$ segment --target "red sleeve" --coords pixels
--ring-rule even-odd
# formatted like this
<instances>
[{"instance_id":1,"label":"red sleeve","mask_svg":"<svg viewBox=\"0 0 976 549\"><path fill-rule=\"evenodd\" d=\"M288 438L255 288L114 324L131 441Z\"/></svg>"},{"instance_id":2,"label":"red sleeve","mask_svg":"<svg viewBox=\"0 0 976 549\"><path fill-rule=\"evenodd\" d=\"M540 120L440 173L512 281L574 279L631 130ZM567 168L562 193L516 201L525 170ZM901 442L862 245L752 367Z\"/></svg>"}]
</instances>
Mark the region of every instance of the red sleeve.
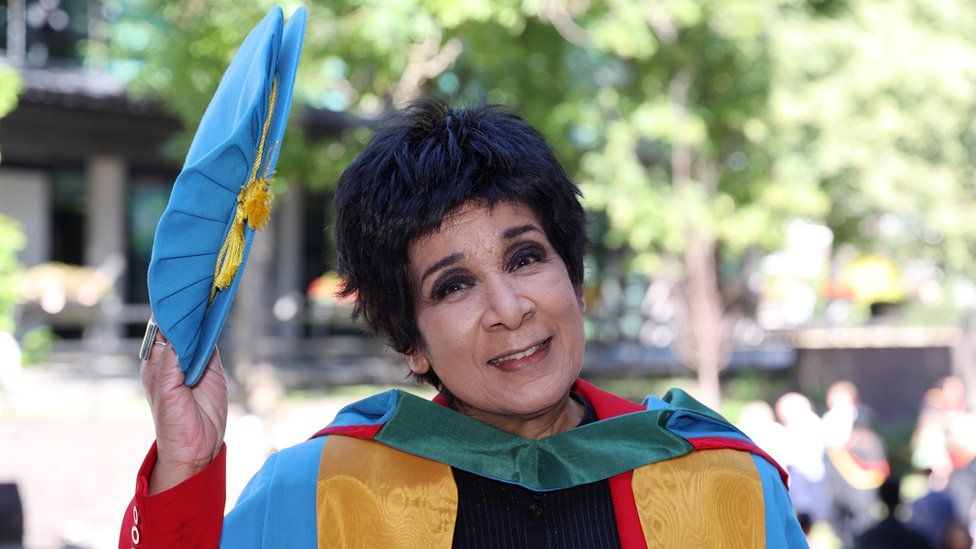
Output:
<instances>
[{"instance_id":1,"label":"red sleeve","mask_svg":"<svg viewBox=\"0 0 976 549\"><path fill-rule=\"evenodd\" d=\"M205 469L174 487L155 495L149 495L149 480L157 459L157 448L154 442L140 469L137 478L135 495L124 515L119 541L120 549L145 549L182 547L205 548L218 547L221 531L226 493L225 479L226 445Z\"/></svg>"}]
</instances>

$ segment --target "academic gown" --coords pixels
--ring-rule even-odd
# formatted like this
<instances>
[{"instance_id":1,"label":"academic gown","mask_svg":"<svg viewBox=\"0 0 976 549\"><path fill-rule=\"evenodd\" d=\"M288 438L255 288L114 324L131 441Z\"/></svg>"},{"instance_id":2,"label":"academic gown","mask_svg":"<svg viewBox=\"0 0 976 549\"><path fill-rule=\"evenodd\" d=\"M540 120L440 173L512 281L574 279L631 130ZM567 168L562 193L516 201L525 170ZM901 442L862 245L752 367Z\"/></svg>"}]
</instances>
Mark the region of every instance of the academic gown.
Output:
<instances>
[{"instance_id":1,"label":"academic gown","mask_svg":"<svg viewBox=\"0 0 976 549\"><path fill-rule=\"evenodd\" d=\"M245 488L233 510L224 518L225 449L205 470L169 490L149 497L148 482L157 455L153 446L137 477L136 493L124 517L119 547L261 547L451 547L458 499L451 467L538 491L555 490L608 479L621 547L716 547L781 548L808 547L791 507L784 471L739 430L680 390L671 390L662 400L651 396L639 406L578 379L572 390L592 405L597 417L595 422L536 441L500 431L449 409L443 396L431 402L398 390L381 393L345 407L330 425L305 442L273 454Z\"/></svg>"}]
</instances>

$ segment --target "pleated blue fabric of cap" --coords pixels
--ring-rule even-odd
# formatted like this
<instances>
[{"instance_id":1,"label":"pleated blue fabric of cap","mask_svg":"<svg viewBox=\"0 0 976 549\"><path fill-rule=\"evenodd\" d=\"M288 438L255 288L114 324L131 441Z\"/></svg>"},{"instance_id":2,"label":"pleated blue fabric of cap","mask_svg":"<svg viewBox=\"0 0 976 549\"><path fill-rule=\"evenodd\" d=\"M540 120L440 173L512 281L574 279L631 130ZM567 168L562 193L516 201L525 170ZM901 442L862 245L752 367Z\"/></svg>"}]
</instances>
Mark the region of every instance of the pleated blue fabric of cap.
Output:
<instances>
[{"instance_id":1,"label":"pleated blue fabric of cap","mask_svg":"<svg viewBox=\"0 0 976 549\"><path fill-rule=\"evenodd\" d=\"M255 232L255 219L262 216L261 224L266 223L271 201L265 201L285 130L308 12L303 6L294 13L285 26L281 8L275 7L247 36L226 71L198 127L182 169L175 182L167 206L157 226L148 274L150 304L157 323L176 352L186 385L195 386L203 374L231 306Z\"/></svg>"}]
</instances>

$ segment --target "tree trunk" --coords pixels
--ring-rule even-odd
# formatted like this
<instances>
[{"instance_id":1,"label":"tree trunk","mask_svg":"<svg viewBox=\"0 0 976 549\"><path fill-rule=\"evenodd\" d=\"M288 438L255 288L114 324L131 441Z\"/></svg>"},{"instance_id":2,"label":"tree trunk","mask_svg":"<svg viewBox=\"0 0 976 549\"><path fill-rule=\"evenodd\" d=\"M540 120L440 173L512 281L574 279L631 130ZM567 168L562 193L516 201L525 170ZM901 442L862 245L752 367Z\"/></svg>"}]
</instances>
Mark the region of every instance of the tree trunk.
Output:
<instances>
[{"instance_id":1,"label":"tree trunk","mask_svg":"<svg viewBox=\"0 0 976 549\"><path fill-rule=\"evenodd\" d=\"M679 308L682 314L677 341L677 354L682 362L697 372L700 396L706 405L717 409L721 401L720 372L727 365L730 349L726 317L721 295L716 261L717 241L708 222L697 222L693 217L694 212L685 211L683 221L684 248L683 253L684 277L679 287ZM701 196L710 197L716 192L719 176L719 169L714 161L700 158L695 162L695 152L689 144L674 143L671 156L671 172L675 193L679 196L690 196L696 189ZM684 69L673 78L669 88L669 96L679 124L687 117L688 92L692 77L690 71Z\"/></svg>"},{"instance_id":2,"label":"tree trunk","mask_svg":"<svg viewBox=\"0 0 976 549\"><path fill-rule=\"evenodd\" d=\"M686 235L684 256L685 278L681 286L684 317L679 340L684 348L679 348L679 356L683 355L687 363L697 370L700 395L705 404L711 407L719 407L721 400L719 376L727 361L727 334L724 310L718 285L717 269L715 263L716 241L712 238L693 236L689 231Z\"/></svg>"},{"instance_id":3,"label":"tree trunk","mask_svg":"<svg viewBox=\"0 0 976 549\"><path fill-rule=\"evenodd\" d=\"M270 224L266 229L256 234L252 243L244 272L239 284L232 311L232 347L227 355L232 357L231 375L237 386L236 400L245 406L249 413L266 413L274 406L281 392L269 365L262 358L261 344L268 334L269 320L272 313L268 299L270 283L269 278L273 268L273 256L274 226Z\"/></svg>"}]
</instances>

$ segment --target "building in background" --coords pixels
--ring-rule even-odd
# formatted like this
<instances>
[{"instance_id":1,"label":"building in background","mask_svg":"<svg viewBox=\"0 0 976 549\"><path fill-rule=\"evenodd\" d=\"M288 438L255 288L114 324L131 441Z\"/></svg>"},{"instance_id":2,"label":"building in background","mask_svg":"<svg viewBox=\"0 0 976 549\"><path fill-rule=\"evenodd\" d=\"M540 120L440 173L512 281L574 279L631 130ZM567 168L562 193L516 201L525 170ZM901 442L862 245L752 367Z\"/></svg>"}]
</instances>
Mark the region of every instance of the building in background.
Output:
<instances>
[{"instance_id":1,"label":"building in background","mask_svg":"<svg viewBox=\"0 0 976 549\"><path fill-rule=\"evenodd\" d=\"M29 268L49 263L89 267L48 272L54 285L60 281L62 298L50 297L60 290L49 288L44 307L25 307L27 325L43 316L64 337L80 337L96 314L102 318L103 335L123 335L128 316L146 317L144 310L124 305L146 303L145 274L156 220L165 206L169 184L179 168L162 155L162 145L180 126L155 104L129 99L123 75L110 69L104 28L114 16L109 5L101 2L12 0L4 3L0 39L4 61L19 70L25 84L17 109L0 123L0 150L4 151L0 174L0 212L21 222L28 239L20 259ZM95 307L90 300L82 304L62 290L68 286L85 285L88 274L110 283ZM65 277L81 278L69 282Z\"/></svg>"},{"instance_id":2,"label":"building in background","mask_svg":"<svg viewBox=\"0 0 976 549\"><path fill-rule=\"evenodd\" d=\"M149 312L146 275L156 223L167 203L170 187L181 166L174 156L164 154L164 147L180 129L180 123L155 103L129 96L126 78L137 70L136 61L110 58L107 27L119 18L117 3L73 0L11 0L0 3L0 61L16 68L25 82L17 109L0 122L0 213L18 220L27 234L27 245L19 257L29 271L36 294L22 310L22 329L48 323L61 338L94 340L101 349L113 348L129 338L139 337ZM324 268L328 244L321 235L325 222L326 201L296 188L277 203L272 260L269 264L270 306L287 295L286 316L298 325L304 311L304 289ZM317 137L333 135L341 126L338 117L307 110L294 119ZM289 331L301 332L300 325Z\"/></svg>"}]
</instances>

